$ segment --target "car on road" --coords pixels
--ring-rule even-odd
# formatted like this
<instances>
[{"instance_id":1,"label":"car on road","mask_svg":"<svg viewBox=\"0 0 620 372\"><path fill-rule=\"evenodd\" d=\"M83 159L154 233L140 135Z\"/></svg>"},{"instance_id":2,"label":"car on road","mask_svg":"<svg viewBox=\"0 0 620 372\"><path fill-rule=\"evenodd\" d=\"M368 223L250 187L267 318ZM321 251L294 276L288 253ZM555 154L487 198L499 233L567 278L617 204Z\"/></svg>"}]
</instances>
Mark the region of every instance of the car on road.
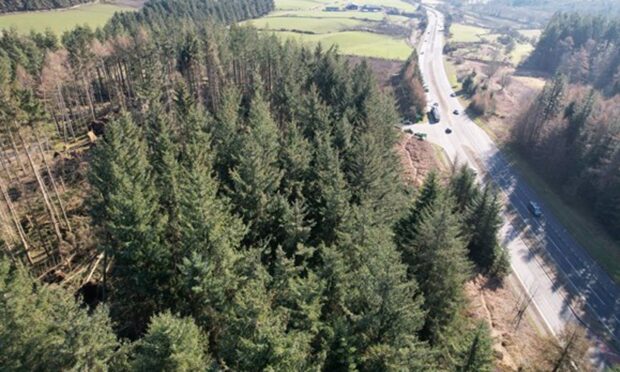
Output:
<instances>
[{"instance_id":1,"label":"car on road","mask_svg":"<svg viewBox=\"0 0 620 372\"><path fill-rule=\"evenodd\" d=\"M542 216L542 211L540 207L536 202L530 201L528 204L528 208L529 210L532 214L533 215L538 218Z\"/></svg>"},{"instance_id":2,"label":"car on road","mask_svg":"<svg viewBox=\"0 0 620 372\"><path fill-rule=\"evenodd\" d=\"M452 133L452 130L450 128L446 128L445 131L446 134L448 134Z\"/></svg>"},{"instance_id":3,"label":"car on road","mask_svg":"<svg viewBox=\"0 0 620 372\"><path fill-rule=\"evenodd\" d=\"M453 112L454 115L459 115L459 112L456 108Z\"/></svg>"},{"instance_id":4,"label":"car on road","mask_svg":"<svg viewBox=\"0 0 620 372\"><path fill-rule=\"evenodd\" d=\"M411 125L414 123L410 120L408 119L404 119L406 120L403 120L402 125Z\"/></svg>"},{"instance_id":5,"label":"car on road","mask_svg":"<svg viewBox=\"0 0 620 372\"><path fill-rule=\"evenodd\" d=\"M455 94L454 92L450 94L450 97L454 97L452 98L456 97L456 92Z\"/></svg>"},{"instance_id":6,"label":"car on road","mask_svg":"<svg viewBox=\"0 0 620 372\"><path fill-rule=\"evenodd\" d=\"M429 113L429 119L431 123L437 123L441 120L440 117L439 111L436 106L433 106Z\"/></svg>"},{"instance_id":7,"label":"car on road","mask_svg":"<svg viewBox=\"0 0 620 372\"><path fill-rule=\"evenodd\" d=\"M404 130L404 132L409 134L413 134L413 130L409 128L408 128Z\"/></svg>"},{"instance_id":8,"label":"car on road","mask_svg":"<svg viewBox=\"0 0 620 372\"><path fill-rule=\"evenodd\" d=\"M436 102L434 103L433 104L434 107L438 107L440 105Z\"/></svg>"}]
</instances>

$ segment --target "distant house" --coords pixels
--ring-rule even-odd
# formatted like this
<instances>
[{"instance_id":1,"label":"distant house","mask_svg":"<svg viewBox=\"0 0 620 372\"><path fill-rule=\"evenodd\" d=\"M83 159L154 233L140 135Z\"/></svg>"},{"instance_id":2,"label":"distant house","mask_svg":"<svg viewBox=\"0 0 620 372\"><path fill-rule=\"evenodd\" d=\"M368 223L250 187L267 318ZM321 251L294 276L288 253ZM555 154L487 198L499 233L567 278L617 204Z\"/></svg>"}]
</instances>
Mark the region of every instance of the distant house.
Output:
<instances>
[{"instance_id":1,"label":"distant house","mask_svg":"<svg viewBox=\"0 0 620 372\"><path fill-rule=\"evenodd\" d=\"M345 10L351 11L355 11L359 10L360 6L354 3L349 3L345 6Z\"/></svg>"},{"instance_id":2,"label":"distant house","mask_svg":"<svg viewBox=\"0 0 620 372\"><path fill-rule=\"evenodd\" d=\"M384 9L380 6L374 5L365 5L361 7L361 10L364 12L380 12Z\"/></svg>"},{"instance_id":3,"label":"distant house","mask_svg":"<svg viewBox=\"0 0 620 372\"><path fill-rule=\"evenodd\" d=\"M325 8L324 11L331 12L336 12L340 11L340 8L336 6L329 6Z\"/></svg>"}]
</instances>

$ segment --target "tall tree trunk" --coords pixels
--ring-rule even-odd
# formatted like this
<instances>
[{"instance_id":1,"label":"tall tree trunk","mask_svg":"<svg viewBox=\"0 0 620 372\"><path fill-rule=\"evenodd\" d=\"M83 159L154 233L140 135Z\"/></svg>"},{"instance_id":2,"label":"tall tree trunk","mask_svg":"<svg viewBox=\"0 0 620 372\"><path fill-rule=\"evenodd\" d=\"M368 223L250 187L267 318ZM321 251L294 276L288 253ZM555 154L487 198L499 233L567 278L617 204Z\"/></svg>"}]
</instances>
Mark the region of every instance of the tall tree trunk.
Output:
<instances>
[{"instance_id":1,"label":"tall tree trunk","mask_svg":"<svg viewBox=\"0 0 620 372\"><path fill-rule=\"evenodd\" d=\"M33 264L33 261L29 251L30 251L30 247L27 240L26 235L19 221L19 218L17 214L11 201L3 181L0 178L0 191L2 195L10 215L12 221L20 239L22 245L26 254L27 259L30 264Z\"/></svg>"},{"instance_id":2,"label":"tall tree trunk","mask_svg":"<svg viewBox=\"0 0 620 372\"><path fill-rule=\"evenodd\" d=\"M38 148L44 163L51 184L60 209L62 213L65 224L69 232L72 232L71 226L69 221L61 198L53 175L50 168L45 155L40 139L38 135L38 130L35 128L33 128L33 132L37 143Z\"/></svg>"},{"instance_id":3,"label":"tall tree trunk","mask_svg":"<svg viewBox=\"0 0 620 372\"><path fill-rule=\"evenodd\" d=\"M18 131L18 135L21 141L23 147L26 154L33 173L39 186L41 192L42 192L45 205L48 211L48 213L52 222L53 228L58 240L59 245L61 245L63 241L62 235L59 226L57 215L53 206L50 200L50 198L43 181L33 161L29 151L21 133Z\"/></svg>"}]
</instances>

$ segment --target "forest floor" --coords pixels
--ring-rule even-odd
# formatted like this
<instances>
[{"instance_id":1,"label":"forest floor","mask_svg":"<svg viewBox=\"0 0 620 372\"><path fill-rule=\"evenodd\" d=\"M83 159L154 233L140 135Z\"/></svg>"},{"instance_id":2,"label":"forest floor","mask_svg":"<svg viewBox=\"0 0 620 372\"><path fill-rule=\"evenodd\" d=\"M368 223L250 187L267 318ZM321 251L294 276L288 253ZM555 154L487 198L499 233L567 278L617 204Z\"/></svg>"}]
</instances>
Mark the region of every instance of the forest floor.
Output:
<instances>
[{"instance_id":1,"label":"forest floor","mask_svg":"<svg viewBox=\"0 0 620 372\"><path fill-rule=\"evenodd\" d=\"M333 12L323 11L326 6L335 6L344 7L347 3L343 0L276 0L276 10L264 17L248 21L242 24L251 25L266 33L272 33L282 39L292 39L311 46L321 45L326 48L337 46L341 54L348 55L398 60L405 60L411 53L412 49L407 43L408 32L401 33L403 29L416 26L416 21L403 16L355 11L343 11ZM399 0L384 0L381 4L385 6L392 6L403 11L414 12L416 7L406 2ZM360 5L373 3L369 0L365 0L356 2Z\"/></svg>"},{"instance_id":2,"label":"forest floor","mask_svg":"<svg viewBox=\"0 0 620 372\"><path fill-rule=\"evenodd\" d=\"M26 34L33 30L39 32L43 32L48 28L59 35L66 31L73 29L76 25L82 25L86 24L93 28L102 26L112 17L115 12L124 11L131 11L142 4L144 0L123 0L116 3L94 3L66 9L43 11L38 11L0 15L0 30L5 29L15 28L19 33Z\"/></svg>"}]
</instances>

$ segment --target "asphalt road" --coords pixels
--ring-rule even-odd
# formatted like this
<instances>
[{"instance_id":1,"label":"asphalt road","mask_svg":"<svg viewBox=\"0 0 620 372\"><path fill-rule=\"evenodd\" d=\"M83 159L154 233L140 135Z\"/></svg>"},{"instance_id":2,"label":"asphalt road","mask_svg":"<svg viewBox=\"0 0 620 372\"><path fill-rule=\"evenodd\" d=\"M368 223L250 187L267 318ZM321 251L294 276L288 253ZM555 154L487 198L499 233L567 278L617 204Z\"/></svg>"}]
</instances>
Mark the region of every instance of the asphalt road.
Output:
<instances>
[{"instance_id":1,"label":"asphalt road","mask_svg":"<svg viewBox=\"0 0 620 372\"><path fill-rule=\"evenodd\" d=\"M586 321L591 330L600 336L610 337L620 344L620 288L596 263L552 214L537 195L508 163L488 135L467 116L457 98L449 96L453 93L443 63L443 15L436 10L429 8L429 25L421 40L411 40L414 44L418 43L419 62L423 77L429 89L427 96L429 104L438 103L441 116L440 122L435 124L418 124L411 126L412 131L427 133L428 140L442 146L453 162L466 163L474 169L480 177L487 174L499 187L507 206L501 233L504 245L510 254L512 268L524 288L533 298L533 304L549 330L557 335L567 322L579 320ZM535 218L527 208L530 201L538 202L543 212L543 217ZM523 232L527 230L531 239L524 240ZM602 343L598 350L605 353L607 348ZM451 134L444 133L446 128L453 129ZM459 115L452 114L455 109L459 111Z\"/></svg>"}]
</instances>

